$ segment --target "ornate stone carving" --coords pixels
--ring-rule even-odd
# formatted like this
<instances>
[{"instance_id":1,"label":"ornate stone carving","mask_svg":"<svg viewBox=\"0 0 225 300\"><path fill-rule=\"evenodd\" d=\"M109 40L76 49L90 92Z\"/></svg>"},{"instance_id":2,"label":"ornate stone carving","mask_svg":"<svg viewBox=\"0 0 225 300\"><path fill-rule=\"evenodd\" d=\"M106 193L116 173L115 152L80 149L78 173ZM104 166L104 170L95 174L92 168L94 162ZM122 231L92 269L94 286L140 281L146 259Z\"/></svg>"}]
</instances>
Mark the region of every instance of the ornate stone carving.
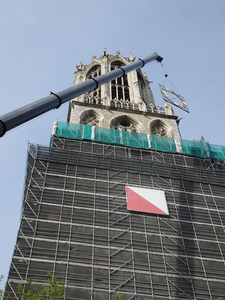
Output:
<instances>
[{"instance_id":1,"label":"ornate stone carving","mask_svg":"<svg viewBox=\"0 0 225 300\"><path fill-rule=\"evenodd\" d=\"M167 136L167 132L165 128L163 128L165 127L161 125L159 126L155 126L152 131L151 134L161 136Z\"/></svg>"},{"instance_id":2,"label":"ornate stone carving","mask_svg":"<svg viewBox=\"0 0 225 300\"><path fill-rule=\"evenodd\" d=\"M160 136L171 137L171 132L168 126L164 122L159 119L157 119L153 120L150 124L150 130L151 134Z\"/></svg>"},{"instance_id":3,"label":"ornate stone carving","mask_svg":"<svg viewBox=\"0 0 225 300\"><path fill-rule=\"evenodd\" d=\"M131 102L128 99L124 100L121 99L119 100L115 98L111 100L110 99L109 97L100 98L99 96L93 94L95 93L93 92L90 93L86 93L83 99L83 102L86 103L92 104L96 104L101 105L99 104L110 106L108 107L113 107L126 109L135 110L160 114L167 115L173 115L173 112L171 106L167 107L167 106L162 107L158 105L152 105L154 104L146 105L143 101L139 104Z\"/></svg>"},{"instance_id":4,"label":"ornate stone carving","mask_svg":"<svg viewBox=\"0 0 225 300\"><path fill-rule=\"evenodd\" d=\"M141 131L139 129L138 122L136 122L128 116L124 115L123 116L119 116L112 120L110 127L113 129L121 130L131 132L137 132Z\"/></svg>"},{"instance_id":5,"label":"ornate stone carving","mask_svg":"<svg viewBox=\"0 0 225 300\"><path fill-rule=\"evenodd\" d=\"M99 117L94 110L87 110L89 111L85 111L81 117L81 124L85 125L98 126L99 126Z\"/></svg>"},{"instance_id":6,"label":"ornate stone carving","mask_svg":"<svg viewBox=\"0 0 225 300\"><path fill-rule=\"evenodd\" d=\"M99 126L99 121L97 117L95 116L87 116L83 119L83 123L84 125Z\"/></svg>"}]
</instances>

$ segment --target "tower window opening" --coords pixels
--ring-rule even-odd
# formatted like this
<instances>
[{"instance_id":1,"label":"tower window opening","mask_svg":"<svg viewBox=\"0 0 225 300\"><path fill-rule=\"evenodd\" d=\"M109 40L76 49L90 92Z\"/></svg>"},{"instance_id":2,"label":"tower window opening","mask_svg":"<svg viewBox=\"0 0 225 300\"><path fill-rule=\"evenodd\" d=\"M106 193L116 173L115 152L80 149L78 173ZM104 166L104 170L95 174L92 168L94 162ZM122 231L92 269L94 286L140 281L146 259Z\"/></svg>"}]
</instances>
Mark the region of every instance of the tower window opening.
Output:
<instances>
[{"instance_id":1,"label":"tower window opening","mask_svg":"<svg viewBox=\"0 0 225 300\"><path fill-rule=\"evenodd\" d=\"M81 124L86 125L97 126L98 128L99 124L99 117L95 111L93 110L87 110L89 111L85 111L81 118Z\"/></svg>"},{"instance_id":2,"label":"tower window opening","mask_svg":"<svg viewBox=\"0 0 225 300\"><path fill-rule=\"evenodd\" d=\"M117 78L117 84L122 85L122 77L118 77L120 78Z\"/></svg>"},{"instance_id":3,"label":"tower window opening","mask_svg":"<svg viewBox=\"0 0 225 300\"><path fill-rule=\"evenodd\" d=\"M123 99L123 92L122 87L118 87L118 97L120 99L118 100Z\"/></svg>"},{"instance_id":4,"label":"tower window opening","mask_svg":"<svg viewBox=\"0 0 225 300\"><path fill-rule=\"evenodd\" d=\"M116 93L116 86L112 86L112 99L113 99L117 98Z\"/></svg>"},{"instance_id":5,"label":"tower window opening","mask_svg":"<svg viewBox=\"0 0 225 300\"><path fill-rule=\"evenodd\" d=\"M128 88L124 88L125 96L126 101L128 98L129 100L129 89Z\"/></svg>"},{"instance_id":6,"label":"tower window opening","mask_svg":"<svg viewBox=\"0 0 225 300\"><path fill-rule=\"evenodd\" d=\"M101 74L101 66L99 65L95 65L97 66L92 67L90 71L87 74L86 78L89 79L100 76ZM86 94L92 97L96 97L101 98L101 86L100 86L95 90L94 94L92 90ZM96 99L92 99L92 103L96 103Z\"/></svg>"},{"instance_id":7,"label":"tower window opening","mask_svg":"<svg viewBox=\"0 0 225 300\"><path fill-rule=\"evenodd\" d=\"M128 87L127 75L124 75L123 78L124 85L127 85Z\"/></svg>"},{"instance_id":8,"label":"tower window opening","mask_svg":"<svg viewBox=\"0 0 225 300\"><path fill-rule=\"evenodd\" d=\"M124 116L119 116L113 119L110 125L110 128L124 131L131 132L139 132L140 130L137 122L132 119L128 116L126 116L122 115Z\"/></svg>"},{"instance_id":9,"label":"tower window opening","mask_svg":"<svg viewBox=\"0 0 225 300\"><path fill-rule=\"evenodd\" d=\"M87 76L87 78L93 78L101 75L101 67L102 66L98 65L96 66L95 66L92 68L91 69L88 73Z\"/></svg>"},{"instance_id":10,"label":"tower window opening","mask_svg":"<svg viewBox=\"0 0 225 300\"><path fill-rule=\"evenodd\" d=\"M151 122L150 127L151 134L155 135L168 137L172 137L172 133L171 131L165 123L160 120L155 120Z\"/></svg>"},{"instance_id":11,"label":"tower window opening","mask_svg":"<svg viewBox=\"0 0 225 300\"><path fill-rule=\"evenodd\" d=\"M131 123L129 122L127 118L123 118L125 119L122 119L120 123L122 126L127 126L125 127L130 126Z\"/></svg>"},{"instance_id":12,"label":"tower window opening","mask_svg":"<svg viewBox=\"0 0 225 300\"><path fill-rule=\"evenodd\" d=\"M129 89L127 76L126 74L116 79L111 81L111 95L112 99L125 100L129 100L130 102L130 98ZM118 61L111 63L111 71L116 69L119 67L123 66L124 64Z\"/></svg>"},{"instance_id":13,"label":"tower window opening","mask_svg":"<svg viewBox=\"0 0 225 300\"><path fill-rule=\"evenodd\" d=\"M145 84L143 80L143 79L139 73L140 72L137 72L138 76L138 82L140 94L141 97L144 101L144 92Z\"/></svg>"}]
</instances>

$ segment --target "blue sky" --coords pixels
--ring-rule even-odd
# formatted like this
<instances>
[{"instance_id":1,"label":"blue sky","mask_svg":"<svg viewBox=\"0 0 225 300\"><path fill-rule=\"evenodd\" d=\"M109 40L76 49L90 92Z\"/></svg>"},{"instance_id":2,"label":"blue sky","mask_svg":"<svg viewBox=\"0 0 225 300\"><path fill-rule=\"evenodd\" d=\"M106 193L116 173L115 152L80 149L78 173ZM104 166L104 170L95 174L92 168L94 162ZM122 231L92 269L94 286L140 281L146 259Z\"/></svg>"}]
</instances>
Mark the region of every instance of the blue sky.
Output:
<instances>
[{"instance_id":1,"label":"blue sky","mask_svg":"<svg viewBox=\"0 0 225 300\"><path fill-rule=\"evenodd\" d=\"M138 58L143 58L155 52L164 57L163 64L170 80L181 95L185 98L189 108L190 115L174 107L175 115L183 118L180 123L181 138L190 140L203 138L213 144L225 144L224 131L225 123L224 110L225 106L224 85L225 61L225 0L169 0L140 0L88 1L68 0L64 1L54 0L37 1L29 0L1 0L0 19L0 34L1 38L0 51L0 115L48 95L50 91L57 92L72 85L74 77L75 66L81 62L88 65L94 55L101 56L106 46L109 54L115 54L118 49L123 56L129 56L130 51ZM0 272L6 279L19 225L28 142L48 145L53 123L56 119L66 122L68 104L64 104L61 108L48 113L6 134L0 141L0 165L1 169L0 192L1 207L0 212ZM164 83L164 71L160 64L152 63L143 68L149 78L156 103L163 104L158 85Z\"/></svg>"}]
</instances>

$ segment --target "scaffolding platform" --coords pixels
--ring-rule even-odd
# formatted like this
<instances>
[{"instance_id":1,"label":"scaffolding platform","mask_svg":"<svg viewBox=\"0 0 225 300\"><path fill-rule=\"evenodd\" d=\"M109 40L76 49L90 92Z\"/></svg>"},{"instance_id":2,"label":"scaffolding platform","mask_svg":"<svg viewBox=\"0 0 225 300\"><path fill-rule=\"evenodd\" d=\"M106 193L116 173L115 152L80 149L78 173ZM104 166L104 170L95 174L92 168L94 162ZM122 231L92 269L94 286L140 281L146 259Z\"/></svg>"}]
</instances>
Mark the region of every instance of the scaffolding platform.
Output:
<instances>
[{"instance_id":1,"label":"scaffolding platform","mask_svg":"<svg viewBox=\"0 0 225 300\"><path fill-rule=\"evenodd\" d=\"M199 157L204 158L209 158L224 161L225 159L225 146L215 145L209 144L202 141L191 141L182 139L178 140L172 139L174 138L133 132L129 132L106 128L87 125L83 125L79 124L62 122L57 122L57 127L56 131L55 136L60 137L71 139L86 140L91 140L96 142L100 142L108 144L112 144L136 148L146 149L150 149L158 151L174 153L182 153L187 155Z\"/></svg>"}]
</instances>

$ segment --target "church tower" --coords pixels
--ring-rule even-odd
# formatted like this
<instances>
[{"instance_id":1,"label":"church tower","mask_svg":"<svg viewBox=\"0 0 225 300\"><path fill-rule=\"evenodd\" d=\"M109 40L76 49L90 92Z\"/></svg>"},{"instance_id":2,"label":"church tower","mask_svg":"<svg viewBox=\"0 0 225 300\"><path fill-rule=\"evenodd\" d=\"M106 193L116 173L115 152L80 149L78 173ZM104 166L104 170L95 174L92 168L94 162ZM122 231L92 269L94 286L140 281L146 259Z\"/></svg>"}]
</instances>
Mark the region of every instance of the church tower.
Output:
<instances>
[{"instance_id":1,"label":"church tower","mask_svg":"<svg viewBox=\"0 0 225 300\"><path fill-rule=\"evenodd\" d=\"M140 68L99 87L95 90L93 90L74 99L70 103L67 121L70 123L76 123L100 127L115 129L123 131L150 134L170 137L179 140L180 136L175 117L172 108L165 102L163 107L156 105L153 96L146 73L142 73ZM104 53L100 58L93 56L92 62L88 65L83 65L81 62L79 66L76 66L74 83L75 85L88 79L97 77L110 71L128 64L135 60L131 52L129 58L122 56L118 50L115 55L108 54L105 48Z\"/></svg>"}]
</instances>

